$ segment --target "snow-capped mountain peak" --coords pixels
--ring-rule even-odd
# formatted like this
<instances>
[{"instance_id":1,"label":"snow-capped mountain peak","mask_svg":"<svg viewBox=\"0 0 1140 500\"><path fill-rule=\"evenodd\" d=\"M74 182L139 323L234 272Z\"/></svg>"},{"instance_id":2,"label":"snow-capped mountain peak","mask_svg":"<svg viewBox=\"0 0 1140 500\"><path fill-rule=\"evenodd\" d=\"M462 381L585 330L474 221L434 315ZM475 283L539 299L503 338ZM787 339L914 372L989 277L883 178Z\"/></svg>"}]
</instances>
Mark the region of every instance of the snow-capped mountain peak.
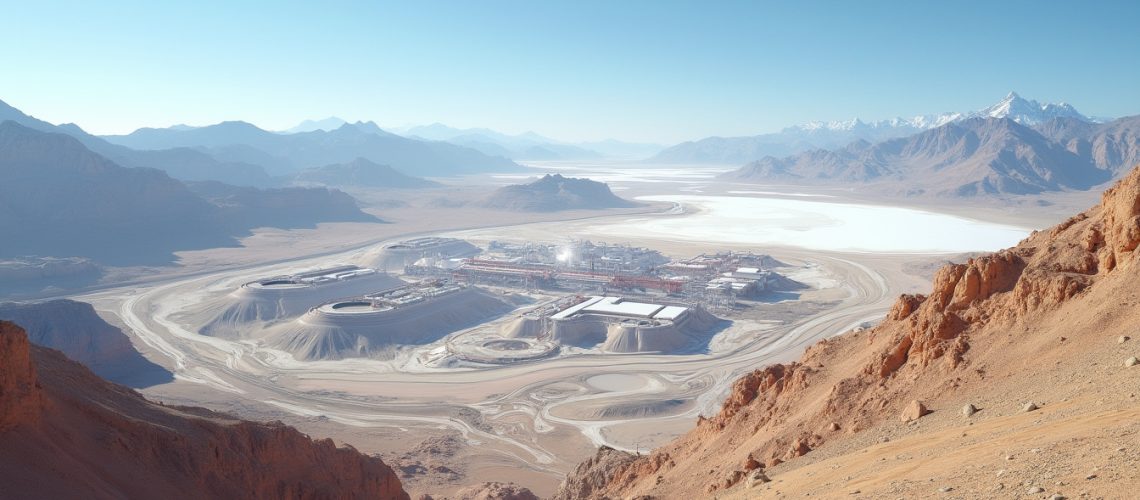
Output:
<instances>
[{"instance_id":1,"label":"snow-capped mountain peak","mask_svg":"<svg viewBox=\"0 0 1140 500\"><path fill-rule=\"evenodd\" d=\"M836 132L849 132L863 130L877 130L899 128L922 130L936 127L964 117L962 113L945 113L934 115L921 115L910 118L904 118L900 117L877 121L865 122L858 118L834 121L815 121L784 129L784 132L797 133L820 133L829 131Z\"/></svg>"},{"instance_id":2,"label":"snow-capped mountain peak","mask_svg":"<svg viewBox=\"0 0 1140 500\"><path fill-rule=\"evenodd\" d=\"M974 113L975 116L998 118L1007 118L1024 125L1036 125L1054 118L1073 118L1088 122L1094 121L1083 115L1070 105L1066 103L1041 103L1035 100L1024 99L1015 92L1011 91L999 102L989 107Z\"/></svg>"},{"instance_id":3,"label":"snow-capped mountain peak","mask_svg":"<svg viewBox=\"0 0 1140 500\"><path fill-rule=\"evenodd\" d=\"M842 120L823 122L825 121L815 121L791 128L795 129L799 129L807 131L820 130L837 130L848 131L867 125L858 118L854 118L847 120Z\"/></svg>"},{"instance_id":4,"label":"snow-capped mountain peak","mask_svg":"<svg viewBox=\"0 0 1140 500\"><path fill-rule=\"evenodd\" d=\"M1028 100L1011 91L1000 101L988 107L972 112L950 112L915 116L911 118L897 118L868 122L862 121L858 118L833 121L815 121L787 128L783 132L797 133L848 132L861 129L883 129L894 128L917 131L936 128L952 122L975 117L1008 118L1018 123L1029 126L1040 124L1054 118L1073 118L1087 122L1099 122L1104 120L1087 117L1067 103L1041 103L1035 100Z\"/></svg>"},{"instance_id":5,"label":"snow-capped mountain peak","mask_svg":"<svg viewBox=\"0 0 1140 500\"><path fill-rule=\"evenodd\" d=\"M817 121L785 128L779 132L742 137L714 137L683 143L660 152L654 159L669 162L704 163L743 163L760 159L765 156L786 157L813 149L835 150L844 148L856 141L875 143L916 134L972 118L1003 118L1031 127L1059 118L1074 119L1089 123L1103 123L1111 119L1086 117L1067 103L1042 103L1024 98L1013 91L996 103L976 111L943 113L894 118L876 121L863 121L858 118L834 121Z\"/></svg>"}]
</instances>

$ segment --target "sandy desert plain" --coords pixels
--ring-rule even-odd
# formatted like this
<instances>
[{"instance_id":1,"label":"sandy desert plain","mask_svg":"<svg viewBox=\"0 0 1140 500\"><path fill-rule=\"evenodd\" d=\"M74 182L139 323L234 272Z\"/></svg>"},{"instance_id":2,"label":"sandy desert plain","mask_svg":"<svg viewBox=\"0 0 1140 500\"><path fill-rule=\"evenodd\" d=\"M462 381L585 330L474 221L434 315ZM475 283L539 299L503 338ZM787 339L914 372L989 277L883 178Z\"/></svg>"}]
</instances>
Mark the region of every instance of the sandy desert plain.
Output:
<instances>
[{"instance_id":1,"label":"sandy desert plain","mask_svg":"<svg viewBox=\"0 0 1140 500\"><path fill-rule=\"evenodd\" d=\"M181 253L178 268L161 270L125 270L126 283L70 297L93 304L104 319L123 328L144 355L174 372L176 381L144 389L145 396L165 403L202 405L250 419L281 420L315 437L331 437L367 453L379 453L399 471L409 492L441 495L480 481L515 481L543 496L551 493L566 472L601 445L634 451L650 450L692 427L698 415L714 413L729 386L740 374L768 363L795 359L810 343L876 322L899 294L925 291L936 264L970 253L1010 247L1034 229L1054 223L1091 198L1056 199L1036 206L891 205L844 190L729 184L713 179L726 168L608 163L534 163L535 174L553 172L607 182L619 196L644 202L639 208L535 214L484 210L452 203L528 176L509 174L442 180L449 186L426 193L354 192L385 224L324 224L313 230L263 230L246 239L243 247ZM767 254L787 265L777 271L808 288L764 297L713 313L728 321L698 348L672 353L617 353L570 346L541 359L499 364L468 363L448 356L448 345L471 335L491 336L518 314L564 295L545 290L491 290L512 297L517 309L420 345L409 345L387 357L305 360L265 343L258 333L275 325L260 322L233 336L200 335L203 319L244 283L268 277L345 264L368 266L386 243L430 235L460 238L484 248L490 241L566 243L572 238L649 247L674 259L727 250ZM900 241L898 226L911 228Z\"/></svg>"}]
</instances>

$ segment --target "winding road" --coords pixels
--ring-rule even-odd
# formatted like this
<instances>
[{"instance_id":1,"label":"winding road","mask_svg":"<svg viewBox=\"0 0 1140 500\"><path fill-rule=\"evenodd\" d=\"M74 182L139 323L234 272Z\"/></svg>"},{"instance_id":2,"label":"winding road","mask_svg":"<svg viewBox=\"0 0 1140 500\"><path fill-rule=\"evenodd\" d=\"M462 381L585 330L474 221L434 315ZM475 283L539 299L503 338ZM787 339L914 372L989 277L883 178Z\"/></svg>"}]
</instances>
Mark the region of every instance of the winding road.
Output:
<instances>
[{"instance_id":1,"label":"winding road","mask_svg":"<svg viewBox=\"0 0 1140 500\"><path fill-rule=\"evenodd\" d=\"M104 290L79 298L117 316L139 342L165 358L179 380L198 384L304 418L323 418L338 424L359 428L450 428L484 452L493 452L523 467L557 476L572 467L581 456L566 457L566 429L581 437L577 447L603 444L626 450L641 438L632 435L620 440L607 437L607 430L633 422L651 428L663 423L690 424L698 414L713 413L732 383L739 375L769 363L793 360L807 345L880 317L895 295L882 274L851 259L819 253L810 258L847 293L838 305L812 316L739 336L748 340L709 354L681 355L633 354L577 354L509 365L474 369L403 370L398 362L355 359L336 361L300 362L283 352L264 348L254 341L215 338L195 334L196 325L181 324L179 315L200 301L223 294L242 281L296 268L338 261L359 251L355 249L340 254L298 259L269 265L184 278L142 287ZM627 403L684 400L683 411L626 418L600 419L574 410L583 404L609 401ZM589 378L604 374L625 375L639 384L619 391L590 385Z\"/></svg>"}]
</instances>

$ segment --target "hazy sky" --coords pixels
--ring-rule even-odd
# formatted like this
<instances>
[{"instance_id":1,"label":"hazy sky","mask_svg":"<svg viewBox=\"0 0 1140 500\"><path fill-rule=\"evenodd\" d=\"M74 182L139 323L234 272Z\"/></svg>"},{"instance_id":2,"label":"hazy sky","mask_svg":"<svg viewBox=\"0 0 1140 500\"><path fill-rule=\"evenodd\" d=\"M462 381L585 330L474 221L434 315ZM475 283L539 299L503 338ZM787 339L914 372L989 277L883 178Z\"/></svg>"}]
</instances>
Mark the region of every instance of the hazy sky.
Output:
<instances>
[{"instance_id":1,"label":"hazy sky","mask_svg":"<svg viewBox=\"0 0 1140 500\"><path fill-rule=\"evenodd\" d=\"M124 133L141 126L196 125L239 119L272 129L288 128L303 119L336 116L394 126L440 122L462 127L483 126L513 133L531 130L565 140L618 139L671 143L711 135L751 135L806 121L858 117L873 119L985 107L1012 90L1042 101L1068 101L1086 114L1116 116L1140 113L1140 2L986 1L683 2L573 1L256 2L246 0L222 2L28 2L4 1L0 17L0 99L50 122L74 122L95 133Z\"/></svg>"}]
</instances>

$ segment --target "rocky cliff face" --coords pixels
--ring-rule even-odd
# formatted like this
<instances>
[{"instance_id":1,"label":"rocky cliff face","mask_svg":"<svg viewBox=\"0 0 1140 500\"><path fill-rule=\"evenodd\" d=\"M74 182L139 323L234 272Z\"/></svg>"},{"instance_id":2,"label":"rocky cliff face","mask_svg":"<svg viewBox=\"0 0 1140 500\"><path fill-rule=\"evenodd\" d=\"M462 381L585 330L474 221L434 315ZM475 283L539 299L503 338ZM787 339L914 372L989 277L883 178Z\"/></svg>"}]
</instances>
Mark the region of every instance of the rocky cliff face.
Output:
<instances>
[{"instance_id":1,"label":"rocky cliff face","mask_svg":"<svg viewBox=\"0 0 1140 500\"><path fill-rule=\"evenodd\" d=\"M619 470L625 471L634 460L634 455L619 451L603 446L597 452L593 458L579 464L560 486L552 500L569 500L598 497L604 494L615 472Z\"/></svg>"},{"instance_id":2,"label":"rocky cliff face","mask_svg":"<svg viewBox=\"0 0 1140 500\"><path fill-rule=\"evenodd\" d=\"M132 387L143 387L172 381L174 376L170 372L148 360L135 349L127 335L98 316L90 304L63 299L36 303L0 303L0 320L7 320L22 325L33 344L59 350L71 359L84 365L103 378Z\"/></svg>"},{"instance_id":3,"label":"rocky cliff face","mask_svg":"<svg viewBox=\"0 0 1140 500\"><path fill-rule=\"evenodd\" d=\"M900 421L914 423L930 413L929 405L966 398L995 398L999 387L1007 397L1045 397L1062 392L1066 380L1075 399L1095 390L1111 391L1112 378L1086 380L1090 365L1106 366L1104 355L1129 340L1140 314L1133 285L1140 276L1136 249L1140 244L1140 166L1103 195L1101 204L1051 229L1035 233L1011 249L945 267L937 273L929 295L902 295L881 324L873 330L834 337L810 347L797 363L760 368L737 381L719 413L699 420L695 430L645 457L623 456L604 465L597 459L585 463L567 478L561 497L613 498L643 495L662 498L690 495L756 496L755 486L768 480L764 470L780 473L812 461L815 454L863 453L871 446L866 436L888 436ZM1123 396L1100 397L1090 404L1099 404L1137 396L1124 391ZM1092 430L1076 444L1096 438ZM1090 417L1072 426L1096 424ZM1046 364L1027 360L1057 360Z\"/></svg>"},{"instance_id":4,"label":"rocky cliff face","mask_svg":"<svg viewBox=\"0 0 1140 500\"><path fill-rule=\"evenodd\" d=\"M41 390L38 386L35 370L31 357L28 339L14 324L0 321L0 357L4 362L0 367L0 433L7 432L12 429L35 421L38 417L43 405Z\"/></svg>"},{"instance_id":5,"label":"rocky cliff face","mask_svg":"<svg viewBox=\"0 0 1140 500\"><path fill-rule=\"evenodd\" d=\"M0 493L16 498L408 498L394 472L378 458L368 457L348 447L338 447L329 439L315 441L284 424L247 422L199 408L169 407L149 402L130 389L106 382L58 352L29 344L24 331L13 323L0 321L0 471Z\"/></svg>"},{"instance_id":6,"label":"rocky cliff face","mask_svg":"<svg viewBox=\"0 0 1140 500\"><path fill-rule=\"evenodd\" d=\"M459 490L455 495L455 500L538 500L538 497L529 490L514 483L486 482Z\"/></svg>"}]
</instances>

